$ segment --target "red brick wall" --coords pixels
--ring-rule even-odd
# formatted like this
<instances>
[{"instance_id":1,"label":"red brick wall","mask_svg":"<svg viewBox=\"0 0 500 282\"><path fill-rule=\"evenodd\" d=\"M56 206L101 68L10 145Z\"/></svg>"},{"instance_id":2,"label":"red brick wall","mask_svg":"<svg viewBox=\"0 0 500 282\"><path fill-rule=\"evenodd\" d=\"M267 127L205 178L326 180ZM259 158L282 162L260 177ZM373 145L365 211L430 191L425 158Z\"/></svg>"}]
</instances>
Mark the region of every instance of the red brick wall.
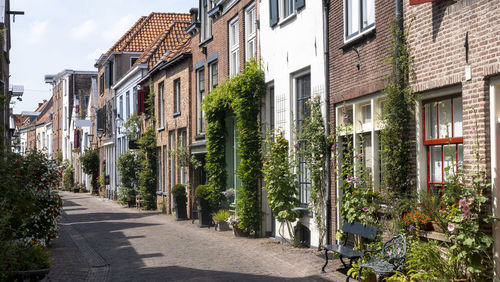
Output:
<instances>
[{"instance_id":1,"label":"red brick wall","mask_svg":"<svg viewBox=\"0 0 500 282\"><path fill-rule=\"evenodd\" d=\"M462 89L463 109L464 160L465 169L470 169L473 162L473 153L475 138L474 128L479 136L479 141L481 145L480 152L484 158L481 163L483 167L489 168L490 164L489 109L489 77L500 73L500 2L484 0L459 0L455 3L451 1L440 1L410 6L409 1L405 1L405 17L407 24L411 22L409 42L413 59L413 68L415 75L413 86L416 92L422 92L425 96L425 91L446 87L452 85L461 85ZM467 64L464 45L467 31L469 44L469 60ZM470 64L472 77L468 82L465 78L465 65ZM478 111L476 119L473 111ZM477 119L478 124L477 129L475 125Z\"/></svg>"},{"instance_id":2,"label":"red brick wall","mask_svg":"<svg viewBox=\"0 0 500 282\"><path fill-rule=\"evenodd\" d=\"M329 63L330 121L332 125L336 124L335 117L335 105L343 101L349 100L382 91L386 84L385 77L391 72L391 66L384 62L389 55L391 38L390 28L395 18L395 6L393 0L375 0L375 34L367 35L366 39L361 39L345 47L344 36L344 1L331 1L329 9L329 50L330 58ZM339 227L336 221L336 205L337 201L335 173L331 173L331 206L330 239L335 240L335 232ZM335 168L335 161L332 160L331 168ZM359 59L354 49L355 47L359 52ZM360 63L360 70L355 66Z\"/></svg>"}]
</instances>

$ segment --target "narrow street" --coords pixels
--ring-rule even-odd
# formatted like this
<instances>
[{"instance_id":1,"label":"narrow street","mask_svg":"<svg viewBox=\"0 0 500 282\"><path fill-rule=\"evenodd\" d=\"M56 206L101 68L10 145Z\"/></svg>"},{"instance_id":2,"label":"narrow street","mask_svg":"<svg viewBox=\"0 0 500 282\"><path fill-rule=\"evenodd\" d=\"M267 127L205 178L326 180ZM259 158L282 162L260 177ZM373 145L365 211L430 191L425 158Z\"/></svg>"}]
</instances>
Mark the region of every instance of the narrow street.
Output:
<instances>
[{"instance_id":1,"label":"narrow street","mask_svg":"<svg viewBox=\"0 0 500 282\"><path fill-rule=\"evenodd\" d=\"M65 204L61 224L60 237L56 239L51 248L52 263L48 281L345 281L345 275L335 271L338 267L338 260L329 263L326 274L319 273L324 260L315 250L294 248L279 244L268 238L251 239L247 238L237 238L230 232L217 232L213 229L199 228L190 221L176 222L173 216L168 216L153 212L142 212L132 208L125 208L115 203L85 194L60 192Z\"/></svg>"}]
</instances>

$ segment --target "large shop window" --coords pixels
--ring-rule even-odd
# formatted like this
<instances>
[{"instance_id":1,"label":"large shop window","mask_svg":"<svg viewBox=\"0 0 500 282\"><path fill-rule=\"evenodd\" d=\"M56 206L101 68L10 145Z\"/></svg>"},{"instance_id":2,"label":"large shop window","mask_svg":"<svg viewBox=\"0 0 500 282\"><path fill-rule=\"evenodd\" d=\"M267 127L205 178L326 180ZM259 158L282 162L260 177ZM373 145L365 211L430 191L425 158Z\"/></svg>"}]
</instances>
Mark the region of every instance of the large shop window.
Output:
<instances>
[{"instance_id":1,"label":"large shop window","mask_svg":"<svg viewBox=\"0 0 500 282\"><path fill-rule=\"evenodd\" d=\"M310 74L306 74L295 79L296 94L297 132L300 136L301 128L305 120L311 113L310 107L307 102L311 97L311 85ZM302 204L308 204L310 200L311 187L310 172L307 168L304 156L299 154L298 174L299 182L299 198ZM298 145L300 148L299 152L306 150L307 140L299 140Z\"/></svg>"},{"instance_id":2,"label":"large shop window","mask_svg":"<svg viewBox=\"0 0 500 282\"><path fill-rule=\"evenodd\" d=\"M348 40L370 29L375 26L375 0L344 0L345 16L345 40Z\"/></svg>"},{"instance_id":3,"label":"large shop window","mask_svg":"<svg viewBox=\"0 0 500 282\"><path fill-rule=\"evenodd\" d=\"M422 111L424 125L423 129L424 145L426 149L427 169L427 180L428 192L438 195L442 193L445 182L463 167L463 143L462 120L462 99L460 95L454 95L441 98L424 100Z\"/></svg>"},{"instance_id":4,"label":"large shop window","mask_svg":"<svg viewBox=\"0 0 500 282\"><path fill-rule=\"evenodd\" d=\"M382 176L380 132L384 125L380 121L383 105L383 98L375 97L352 103L343 104L336 107L336 123L339 135L339 146L336 147L339 152L339 157L338 161L339 167L339 174L344 173L350 177L360 177L364 175L365 179L374 190L381 190Z\"/></svg>"}]
</instances>

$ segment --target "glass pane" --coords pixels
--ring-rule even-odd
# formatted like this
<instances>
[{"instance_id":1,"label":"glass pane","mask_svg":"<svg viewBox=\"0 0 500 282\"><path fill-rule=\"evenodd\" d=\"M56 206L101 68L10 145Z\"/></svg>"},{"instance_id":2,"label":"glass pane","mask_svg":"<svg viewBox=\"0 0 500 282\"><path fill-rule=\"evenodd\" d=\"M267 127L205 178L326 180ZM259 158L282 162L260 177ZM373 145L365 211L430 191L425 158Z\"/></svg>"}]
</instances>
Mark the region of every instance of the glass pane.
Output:
<instances>
[{"instance_id":1,"label":"glass pane","mask_svg":"<svg viewBox=\"0 0 500 282\"><path fill-rule=\"evenodd\" d=\"M370 104L362 106L362 117L363 123L371 123L371 105Z\"/></svg>"},{"instance_id":2,"label":"glass pane","mask_svg":"<svg viewBox=\"0 0 500 282\"><path fill-rule=\"evenodd\" d=\"M362 160L363 168L368 170L367 171L371 176L372 170L372 146L371 133L366 133L361 136L363 137L362 144L363 148L362 149L362 156L360 156L360 157L361 162Z\"/></svg>"},{"instance_id":3,"label":"glass pane","mask_svg":"<svg viewBox=\"0 0 500 282\"><path fill-rule=\"evenodd\" d=\"M446 100L439 102L439 138L447 138L452 137L451 132L451 120L452 122L451 114L451 100Z\"/></svg>"},{"instance_id":4,"label":"glass pane","mask_svg":"<svg viewBox=\"0 0 500 282\"><path fill-rule=\"evenodd\" d=\"M424 108L425 114L425 138L428 139L433 139L432 130L432 122L431 118L432 114L432 105L430 104L425 104Z\"/></svg>"},{"instance_id":5,"label":"glass pane","mask_svg":"<svg viewBox=\"0 0 500 282\"><path fill-rule=\"evenodd\" d=\"M362 20L362 28L364 28L374 23L375 19L375 17L374 0L362 0L363 17Z\"/></svg>"},{"instance_id":6,"label":"glass pane","mask_svg":"<svg viewBox=\"0 0 500 282\"><path fill-rule=\"evenodd\" d=\"M462 127L462 114L463 116L462 109L462 98L454 98L453 101L453 110L454 130L454 137L459 137L463 136Z\"/></svg>"},{"instance_id":7,"label":"glass pane","mask_svg":"<svg viewBox=\"0 0 500 282\"><path fill-rule=\"evenodd\" d=\"M438 146L433 146L429 147L430 153L430 176L431 182L442 182L442 170L441 147L440 145Z\"/></svg>"},{"instance_id":8,"label":"glass pane","mask_svg":"<svg viewBox=\"0 0 500 282\"><path fill-rule=\"evenodd\" d=\"M463 170L464 153L463 150L463 144L459 144L457 145L458 149L458 168L459 170Z\"/></svg>"},{"instance_id":9,"label":"glass pane","mask_svg":"<svg viewBox=\"0 0 500 282\"><path fill-rule=\"evenodd\" d=\"M444 172L445 180L449 180L449 177L452 177L456 171L456 147L455 143L450 145L445 145L443 146L444 152L443 157L444 155Z\"/></svg>"},{"instance_id":10,"label":"glass pane","mask_svg":"<svg viewBox=\"0 0 500 282\"><path fill-rule=\"evenodd\" d=\"M346 23L347 21L347 36L349 36L355 34L359 29L359 0L347 0Z\"/></svg>"}]
</instances>

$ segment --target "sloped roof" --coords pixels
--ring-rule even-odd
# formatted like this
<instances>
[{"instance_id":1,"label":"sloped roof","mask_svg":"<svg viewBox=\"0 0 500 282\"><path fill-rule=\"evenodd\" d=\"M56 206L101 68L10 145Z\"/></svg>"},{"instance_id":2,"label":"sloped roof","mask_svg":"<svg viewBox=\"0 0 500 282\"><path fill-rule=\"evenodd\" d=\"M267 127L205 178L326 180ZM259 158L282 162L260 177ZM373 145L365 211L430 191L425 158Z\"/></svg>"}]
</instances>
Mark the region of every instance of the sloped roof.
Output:
<instances>
[{"instance_id":1,"label":"sloped roof","mask_svg":"<svg viewBox=\"0 0 500 282\"><path fill-rule=\"evenodd\" d=\"M153 68L156 63L160 61L163 56L169 51L173 51L174 50L189 37L185 32L185 29L191 24L187 21L178 21L172 23L169 28L164 30L148 47L143 53L137 60L132 68L139 64L147 64L149 69Z\"/></svg>"},{"instance_id":2,"label":"sloped roof","mask_svg":"<svg viewBox=\"0 0 500 282\"><path fill-rule=\"evenodd\" d=\"M167 29L175 22L183 21L190 22L190 15L181 13L162 13L152 12L149 16L140 18L107 52L108 55L112 52L144 52L151 43L163 32Z\"/></svg>"},{"instance_id":3,"label":"sloped roof","mask_svg":"<svg viewBox=\"0 0 500 282\"><path fill-rule=\"evenodd\" d=\"M41 114L37 119L36 124L40 124L44 123L49 120L50 114L53 110L53 98L51 97L52 98L48 100L50 101L45 102L42 111L41 109Z\"/></svg>"},{"instance_id":4,"label":"sloped roof","mask_svg":"<svg viewBox=\"0 0 500 282\"><path fill-rule=\"evenodd\" d=\"M167 57L162 60L164 61L169 61L177 57L182 54L189 53L191 53L191 38L190 36L186 36L181 43L177 45L177 48L172 51Z\"/></svg>"}]
</instances>

